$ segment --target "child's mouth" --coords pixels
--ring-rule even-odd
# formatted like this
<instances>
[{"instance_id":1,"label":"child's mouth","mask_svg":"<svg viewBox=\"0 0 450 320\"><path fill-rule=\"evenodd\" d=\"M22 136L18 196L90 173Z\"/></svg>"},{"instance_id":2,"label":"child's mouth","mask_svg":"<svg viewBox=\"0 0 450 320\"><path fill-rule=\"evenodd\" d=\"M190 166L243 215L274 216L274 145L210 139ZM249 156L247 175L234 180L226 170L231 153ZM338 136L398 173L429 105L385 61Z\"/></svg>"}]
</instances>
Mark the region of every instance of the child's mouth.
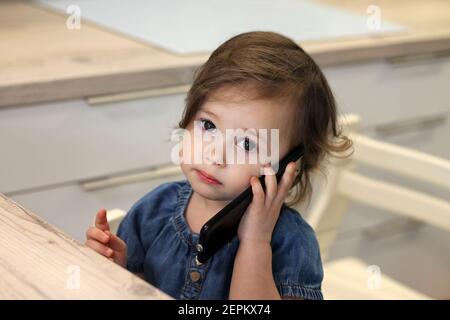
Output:
<instances>
[{"instance_id":1,"label":"child's mouth","mask_svg":"<svg viewBox=\"0 0 450 320\"><path fill-rule=\"evenodd\" d=\"M196 169L197 174L200 178L203 181L209 184L221 185L222 183L217 180L211 176L210 176L204 172Z\"/></svg>"}]
</instances>

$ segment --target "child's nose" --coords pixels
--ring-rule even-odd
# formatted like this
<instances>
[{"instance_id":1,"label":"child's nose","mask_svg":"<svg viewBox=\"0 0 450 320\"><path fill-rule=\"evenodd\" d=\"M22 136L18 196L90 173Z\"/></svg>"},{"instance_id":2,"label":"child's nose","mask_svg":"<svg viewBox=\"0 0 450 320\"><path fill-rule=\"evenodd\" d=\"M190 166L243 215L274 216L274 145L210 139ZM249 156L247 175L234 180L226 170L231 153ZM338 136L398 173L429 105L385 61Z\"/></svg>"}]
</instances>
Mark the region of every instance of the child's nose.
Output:
<instances>
[{"instance_id":1,"label":"child's nose","mask_svg":"<svg viewBox=\"0 0 450 320\"><path fill-rule=\"evenodd\" d=\"M225 155L224 153L225 151L223 147L222 150L220 150L216 151L216 147L212 147L209 155L206 156L209 157L208 162L214 165L222 167L225 166L225 159L224 161Z\"/></svg>"}]
</instances>

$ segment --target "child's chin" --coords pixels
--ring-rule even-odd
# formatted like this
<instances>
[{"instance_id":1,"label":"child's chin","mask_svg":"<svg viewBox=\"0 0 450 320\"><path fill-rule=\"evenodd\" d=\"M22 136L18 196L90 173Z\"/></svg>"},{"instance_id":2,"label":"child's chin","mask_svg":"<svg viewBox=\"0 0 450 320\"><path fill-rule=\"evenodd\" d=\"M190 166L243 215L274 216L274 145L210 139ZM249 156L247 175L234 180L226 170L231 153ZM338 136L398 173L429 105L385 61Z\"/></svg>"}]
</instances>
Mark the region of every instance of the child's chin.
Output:
<instances>
[{"instance_id":1,"label":"child's chin","mask_svg":"<svg viewBox=\"0 0 450 320\"><path fill-rule=\"evenodd\" d=\"M224 184L218 185L211 185L201 181L195 178L188 179L188 180L192 188L197 194L206 199L213 201L228 201L234 198L233 196L228 194L224 188Z\"/></svg>"}]
</instances>

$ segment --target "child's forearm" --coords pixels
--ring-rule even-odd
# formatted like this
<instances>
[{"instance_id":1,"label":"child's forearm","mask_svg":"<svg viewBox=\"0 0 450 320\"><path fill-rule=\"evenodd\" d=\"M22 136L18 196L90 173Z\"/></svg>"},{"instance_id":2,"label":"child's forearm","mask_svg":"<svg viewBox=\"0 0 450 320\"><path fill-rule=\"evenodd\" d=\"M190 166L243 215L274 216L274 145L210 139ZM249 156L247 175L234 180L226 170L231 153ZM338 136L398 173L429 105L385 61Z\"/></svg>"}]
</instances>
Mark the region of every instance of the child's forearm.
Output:
<instances>
[{"instance_id":1,"label":"child's forearm","mask_svg":"<svg viewBox=\"0 0 450 320\"><path fill-rule=\"evenodd\" d=\"M229 299L281 299L274 281L272 271L272 249L270 243L266 242L253 242L245 240L240 242L238 250L235 258L230 290Z\"/></svg>"}]
</instances>

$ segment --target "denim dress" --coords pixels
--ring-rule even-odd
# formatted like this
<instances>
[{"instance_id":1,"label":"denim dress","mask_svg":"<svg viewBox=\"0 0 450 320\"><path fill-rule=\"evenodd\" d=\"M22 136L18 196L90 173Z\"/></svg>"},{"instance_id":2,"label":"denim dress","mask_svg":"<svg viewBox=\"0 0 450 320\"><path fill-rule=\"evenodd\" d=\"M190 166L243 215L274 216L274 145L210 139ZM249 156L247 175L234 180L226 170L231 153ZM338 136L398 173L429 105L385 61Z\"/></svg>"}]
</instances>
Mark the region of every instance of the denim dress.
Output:
<instances>
[{"instance_id":1,"label":"denim dress","mask_svg":"<svg viewBox=\"0 0 450 320\"><path fill-rule=\"evenodd\" d=\"M128 252L127 269L132 272L144 274L145 280L176 299L228 299L235 256L240 243L237 235L205 263L197 265L195 258L197 253L196 246L199 240L199 234L192 232L185 219L185 211L193 191L188 180L180 180L162 184L151 191L134 204L120 224L117 235L126 242ZM315 233L298 212L284 204L274 229L271 242L272 252L272 270L275 283L281 297L294 297L306 299L323 299L321 288L323 272L319 248Z\"/></svg>"}]
</instances>

